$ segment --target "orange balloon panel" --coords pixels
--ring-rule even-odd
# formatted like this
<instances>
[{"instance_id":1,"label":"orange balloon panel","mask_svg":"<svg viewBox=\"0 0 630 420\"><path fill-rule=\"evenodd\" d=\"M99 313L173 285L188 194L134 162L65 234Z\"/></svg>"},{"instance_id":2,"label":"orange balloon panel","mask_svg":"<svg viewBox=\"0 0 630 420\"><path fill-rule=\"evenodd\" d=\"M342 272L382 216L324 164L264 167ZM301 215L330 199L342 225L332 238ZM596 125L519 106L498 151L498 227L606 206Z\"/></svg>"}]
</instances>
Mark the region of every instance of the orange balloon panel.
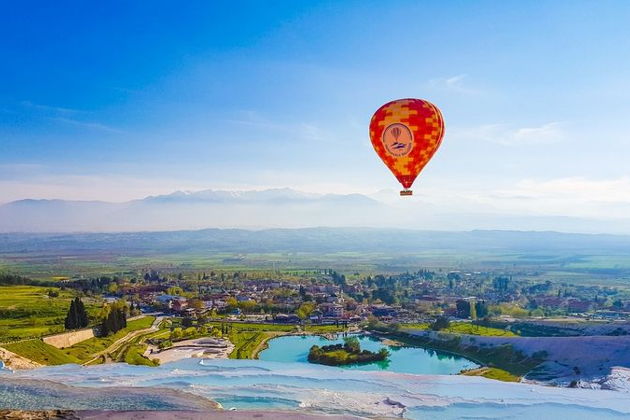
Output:
<instances>
[{"instance_id":1,"label":"orange balloon panel","mask_svg":"<svg viewBox=\"0 0 630 420\"><path fill-rule=\"evenodd\" d=\"M410 188L417 176L436 152L442 140L444 132L444 122L440 111L436 106L427 101L418 99L400 99L388 103L380 107L374 114L370 123L370 136L374 149L405 189Z\"/></svg>"}]
</instances>

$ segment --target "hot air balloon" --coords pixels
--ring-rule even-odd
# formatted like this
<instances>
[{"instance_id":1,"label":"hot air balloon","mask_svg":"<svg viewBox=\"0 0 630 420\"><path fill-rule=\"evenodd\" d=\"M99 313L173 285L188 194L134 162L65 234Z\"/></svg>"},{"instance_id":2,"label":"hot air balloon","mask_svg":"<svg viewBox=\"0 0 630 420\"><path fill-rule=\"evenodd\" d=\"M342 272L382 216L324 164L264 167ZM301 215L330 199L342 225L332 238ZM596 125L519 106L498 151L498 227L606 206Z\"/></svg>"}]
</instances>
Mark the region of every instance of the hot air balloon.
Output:
<instances>
[{"instance_id":1,"label":"hot air balloon","mask_svg":"<svg viewBox=\"0 0 630 420\"><path fill-rule=\"evenodd\" d=\"M372 117L370 124L370 136L372 144L376 152L402 185L404 189L400 192L401 196L413 195L410 188L418 175L433 156L440 145L444 132L444 123L441 113L437 107L426 100L416 99L399 99L387 103L379 108Z\"/></svg>"}]
</instances>

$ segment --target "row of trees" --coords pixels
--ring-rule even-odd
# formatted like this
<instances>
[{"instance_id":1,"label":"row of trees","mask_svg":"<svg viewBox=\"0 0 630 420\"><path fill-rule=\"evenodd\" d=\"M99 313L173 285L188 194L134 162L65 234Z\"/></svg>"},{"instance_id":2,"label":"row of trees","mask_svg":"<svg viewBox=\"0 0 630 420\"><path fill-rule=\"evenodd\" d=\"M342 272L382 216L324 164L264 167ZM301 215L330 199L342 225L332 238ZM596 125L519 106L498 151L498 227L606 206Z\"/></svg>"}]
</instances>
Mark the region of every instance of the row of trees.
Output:
<instances>
[{"instance_id":1,"label":"row of trees","mask_svg":"<svg viewBox=\"0 0 630 420\"><path fill-rule=\"evenodd\" d=\"M104 336L117 332L127 326L127 312L130 310L125 301L120 300L105 307L100 315L101 319L101 335ZM65 329L68 330L80 329L88 326L90 322L88 314L84 304L79 297L75 297L72 301L64 322Z\"/></svg>"},{"instance_id":2,"label":"row of trees","mask_svg":"<svg viewBox=\"0 0 630 420\"><path fill-rule=\"evenodd\" d=\"M106 317L103 320L101 326L101 335L106 336L112 333L115 333L121 329L126 328L127 324L126 313L125 309L117 307L112 307Z\"/></svg>"},{"instance_id":3,"label":"row of trees","mask_svg":"<svg viewBox=\"0 0 630 420\"><path fill-rule=\"evenodd\" d=\"M477 301L473 303L469 301L465 300L456 300L457 317L464 319L468 318L472 319L483 318L487 316L489 312L489 309L485 301Z\"/></svg>"},{"instance_id":4,"label":"row of trees","mask_svg":"<svg viewBox=\"0 0 630 420\"><path fill-rule=\"evenodd\" d=\"M77 297L71 301L71 304L64 322L65 329L68 330L84 328L89 325L89 318L85 306L79 297Z\"/></svg>"},{"instance_id":5,"label":"row of trees","mask_svg":"<svg viewBox=\"0 0 630 420\"><path fill-rule=\"evenodd\" d=\"M53 286L54 282L39 281L31 279L30 278L18 275L6 273L0 273L0 286L23 285L49 286Z\"/></svg>"}]
</instances>

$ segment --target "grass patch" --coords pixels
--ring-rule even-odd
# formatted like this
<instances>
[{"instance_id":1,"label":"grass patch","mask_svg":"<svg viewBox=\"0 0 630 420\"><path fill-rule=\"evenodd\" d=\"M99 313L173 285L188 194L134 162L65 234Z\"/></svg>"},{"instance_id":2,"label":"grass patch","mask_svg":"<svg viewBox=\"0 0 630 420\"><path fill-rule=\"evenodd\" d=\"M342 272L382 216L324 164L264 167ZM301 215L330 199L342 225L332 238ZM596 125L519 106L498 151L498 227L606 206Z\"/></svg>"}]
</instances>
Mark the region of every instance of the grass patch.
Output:
<instances>
[{"instance_id":1,"label":"grass patch","mask_svg":"<svg viewBox=\"0 0 630 420\"><path fill-rule=\"evenodd\" d=\"M229 358L234 359L254 359L257 355L257 351L266 340L283 333L287 333L296 331L296 326L290 325L264 324L252 323L223 323L223 325L227 325L228 329L227 337L235 346L234 350L230 353ZM207 325L221 329L221 323L212 322Z\"/></svg>"},{"instance_id":2,"label":"grass patch","mask_svg":"<svg viewBox=\"0 0 630 420\"><path fill-rule=\"evenodd\" d=\"M306 325L302 330L309 333L318 334L332 334L346 331L346 328L341 326L331 325Z\"/></svg>"},{"instance_id":3,"label":"grass patch","mask_svg":"<svg viewBox=\"0 0 630 420\"><path fill-rule=\"evenodd\" d=\"M95 337L84 341L62 350L66 354L75 358L81 361L87 361L94 357L95 354L105 350L115 342L130 333L134 331L145 329L150 327L155 319L155 317L149 316L127 322L127 327L113 334L106 337Z\"/></svg>"},{"instance_id":4,"label":"grass patch","mask_svg":"<svg viewBox=\"0 0 630 420\"><path fill-rule=\"evenodd\" d=\"M118 362L123 362L134 365L157 366L159 365L159 361L147 358L143 355L147 348L146 340L162 335L168 335L169 331L165 329L163 329L145 334L135 337L121 346L110 355L112 359Z\"/></svg>"},{"instance_id":5,"label":"grass patch","mask_svg":"<svg viewBox=\"0 0 630 420\"><path fill-rule=\"evenodd\" d=\"M159 361L155 360L151 360L143 356L143 354L146 350L147 346L146 344L137 344L127 347L129 348L125 351L123 361L131 365L159 366Z\"/></svg>"},{"instance_id":6,"label":"grass patch","mask_svg":"<svg viewBox=\"0 0 630 420\"><path fill-rule=\"evenodd\" d=\"M21 285L14 286L0 286L0 343L29 338L35 338L50 334L64 332L64 320L70 306L70 302L75 296L74 292L53 287L48 287ZM100 301L92 298L82 298L90 315L96 314L100 305ZM59 296L49 296L49 291L51 291Z\"/></svg>"},{"instance_id":7,"label":"grass patch","mask_svg":"<svg viewBox=\"0 0 630 420\"><path fill-rule=\"evenodd\" d=\"M298 326L292 325L284 325L272 324L225 322L227 323L211 322L205 325L221 329L221 325L228 326L228 331L227 338L236 346L229 357L233 359L253 359L257 357L257 353L261 350L264 342L274 337L288 333L300 331ZM304 332L315 334L325 334L345 331L344 327L338 327L335 325L306 325L303 329Z\"/></svg>"},{"instance_id":8,"label":"grass patch","mask_svg":"<svg viewBox=\"0 0 630 420\"><path fill-rule=\"evenodd\" d=\"M511 373L501 369L492 367L483 367L478 369L474 369L462 372L462 375L469 376L481 376L490 379L502 381L507 382L519 382L521 377L511 374Z\"/></svg>"},{"instance_id":9,"label":"grass patch","mask_svg":"<svg viewBox=\"0 0 630 420\"><path fill-rule=\"evenodd\" d=\"M449 327L439 331L441 332L457 334L463 334L483 336L503 336L507 337L518 336L514 332L499 328L485 326L467 322L451 322ZM415 329L420 330L426 330L430 329L430 325L427 323L417 323L415 324L401 324L401 328Z\"/></svg>"},{"instance_id":10,"label":"grass patch","mask_svg":"<svg viewBox=\"0 0 630 420\"><path fill-rule=\"evenodd\" d=\"M3 347L12 352L29 359L44 365L58 365L70 363L79 363L78 359L65 353L61 350L49 345L38 339L35 339L26 341L4 345Z\"/></svg>"},{"instance_id":11,"label":"grass patch","mask_svg":"<svg viewBox=\"0 0 630 420\"><path fill-rule=\"evenodd\" d=\"M447 328L441 331L450 333L467 334L471 335L488 336L501 336L512 337L517 335L511 331L506 330L498 328L484 326L471 323L459 322L454 322Z\"/></svg>"}]
</instances>

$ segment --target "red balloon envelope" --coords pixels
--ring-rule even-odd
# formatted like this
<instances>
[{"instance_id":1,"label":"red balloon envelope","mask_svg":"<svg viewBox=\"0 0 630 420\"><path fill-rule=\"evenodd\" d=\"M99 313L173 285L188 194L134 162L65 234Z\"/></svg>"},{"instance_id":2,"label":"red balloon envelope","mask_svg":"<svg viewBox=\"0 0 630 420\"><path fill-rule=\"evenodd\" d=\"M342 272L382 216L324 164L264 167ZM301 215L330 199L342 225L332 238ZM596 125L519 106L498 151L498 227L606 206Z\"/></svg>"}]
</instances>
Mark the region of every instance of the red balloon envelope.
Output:
<instances>
[{"instance_id":1,"label":"red balloon envelope","mask_svg":"<svg viewBox=\"0 0 630 420\"><path fill-rule=\"evenodd\" d=\"M433 156L440 145L444 132L444 124L441 112L436 106L427 101L419 99L400 99L388 103L380 107L374 114L370 123L370 136L374 149L405 189L401 191L401 195L412 195L410 188L418 175Z\"/></svg>"}]
</instances>

